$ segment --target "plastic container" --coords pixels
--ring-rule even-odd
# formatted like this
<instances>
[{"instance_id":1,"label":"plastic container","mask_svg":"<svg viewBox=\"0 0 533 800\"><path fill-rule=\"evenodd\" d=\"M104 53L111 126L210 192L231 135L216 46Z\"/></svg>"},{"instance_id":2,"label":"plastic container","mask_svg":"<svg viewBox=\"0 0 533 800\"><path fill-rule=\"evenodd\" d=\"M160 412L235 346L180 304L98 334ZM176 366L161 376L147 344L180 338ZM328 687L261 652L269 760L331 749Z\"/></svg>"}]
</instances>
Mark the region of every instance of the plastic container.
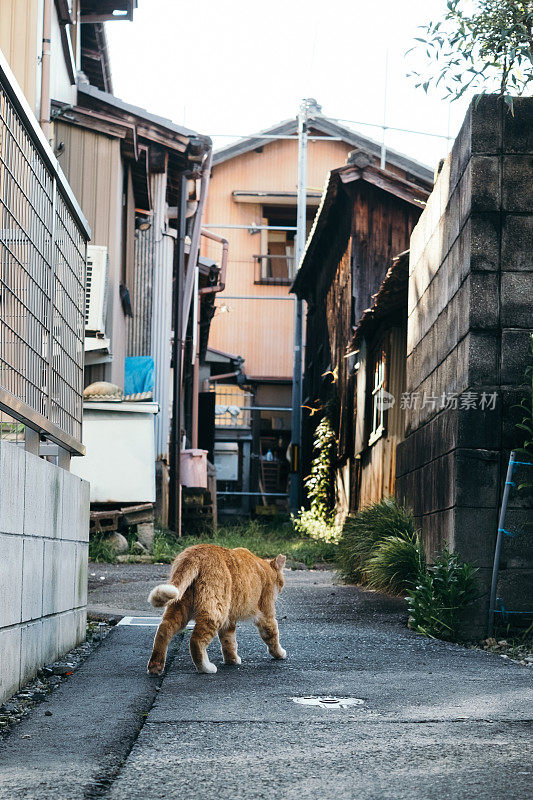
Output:
<instances>
[{"instance_id":1,"label":"plastic container","mask_svg":"<svg viewBox=\"0 0 533 800\"><path fill-rule=\"evenodd\" d=\"M181 457L180 461L181 469L181 485L191 488L207 488L207 455L208 451L199 449L186 449L181 451Z\"/></svg>"}]
</instances>

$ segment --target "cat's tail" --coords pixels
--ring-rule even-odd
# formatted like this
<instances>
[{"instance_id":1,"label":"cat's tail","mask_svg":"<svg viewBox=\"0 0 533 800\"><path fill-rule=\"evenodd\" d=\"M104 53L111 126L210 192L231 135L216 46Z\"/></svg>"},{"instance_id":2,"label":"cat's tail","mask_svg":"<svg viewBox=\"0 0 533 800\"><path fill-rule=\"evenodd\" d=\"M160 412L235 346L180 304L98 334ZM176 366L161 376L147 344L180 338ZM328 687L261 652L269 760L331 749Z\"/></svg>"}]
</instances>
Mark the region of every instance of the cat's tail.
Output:
<instances>
[{"instance_id":1,"label":"cat's tail","mask_svg":"<svg viewBox=\"0 0 533 800\"><path fill-rule=\"evenodd\" d=\"M199 569L199 564L190 562L184 563L178 575L172 575L176 582L175 584L161 584L155 587L149 594L148 601L155 607L161 607L172 601L180 600L187 589L198 575Z\"/></svg>"},{"instance_id":2,"label":"cat's tail","mask_svg":"<svg viewBox=\"0 0 533 800\"><path fill-rule=\"evenodd\" d=\"M180 591L176 586L169 584L160 584L151 591L148 597L148 602L152 604L155 607L162 607L172 600L176 600L180 598Z\"/></svg>"}]
</instances>

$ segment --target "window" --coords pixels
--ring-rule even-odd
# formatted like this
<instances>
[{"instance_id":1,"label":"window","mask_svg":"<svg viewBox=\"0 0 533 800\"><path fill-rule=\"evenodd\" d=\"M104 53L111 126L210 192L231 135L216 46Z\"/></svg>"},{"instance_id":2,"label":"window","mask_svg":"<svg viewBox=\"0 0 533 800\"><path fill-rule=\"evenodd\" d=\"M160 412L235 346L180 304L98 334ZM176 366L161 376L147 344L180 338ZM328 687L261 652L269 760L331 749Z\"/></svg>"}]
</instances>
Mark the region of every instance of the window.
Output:
<instances>
[{"instance_id":1,"label":"window","mask_svg":"<svg viewBox=\"0 0 533 800\"><path fill-rule=\"evenodd\" d=\"M295 256L295 247L296 207L292 205L282 206L268 206L264 205L261 225L279 229L277 230L261 230L261 252L253 257L256 263L254 280L255 284L290 285L294 279L296 271ZM313 220L314 209L308 209L308 214L306 234L308 234ZM293 228L288 230L282 228Z\"/></svg>"},{"instance_id":2,"label":"window","mask_svg":"<svg viewBox=\"0 0 533 800\"><path fill-rule=\"evenodd\" d=\"M368 444L371 445L384 434L386 421L386 392L385 388L386 368L386 355L384 347L382 345L377 351L373 361L374 366L373 371L373 380L371 386L371 429Z\"/></svg>"}]
</instances>

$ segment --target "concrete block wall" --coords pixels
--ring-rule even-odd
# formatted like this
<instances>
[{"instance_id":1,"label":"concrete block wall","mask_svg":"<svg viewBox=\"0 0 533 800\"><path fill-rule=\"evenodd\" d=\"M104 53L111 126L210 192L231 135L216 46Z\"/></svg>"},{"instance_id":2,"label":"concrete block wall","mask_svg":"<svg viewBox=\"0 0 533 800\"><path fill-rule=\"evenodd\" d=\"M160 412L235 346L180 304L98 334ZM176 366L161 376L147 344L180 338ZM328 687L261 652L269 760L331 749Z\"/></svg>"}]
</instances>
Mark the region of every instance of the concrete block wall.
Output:
<instances>
[{"instance_id":1,"label":"concrete block wall","mask_svg":"<svg viewBox=\"0 0 533 800\"><path fill-rule=\"evenodd\" d=\"M406 412L406 438L397 451L397 494L400 500L414 509L430 559L446 544L479 567L480 600L470 616L471 634L483 633L488 609L488 595L499 508L509 451L523 442L515 425L521 413L514 407L520 397L528 355L529 334L533 327L533 98L518 99L513 118L496 97L484 97L477 107L472 103L453 148L440 173L426 207L411 237L408 314L407 391L418 395L417 406ZM513 494L507 526L520 532L516 539L505 539L502 566L501 593L509 609L533 609L533 549L524 524L531 498ZM461 394L474 391L479 399L474 409L461 408ZM497 395L495 409L478 407L482 393ZM458 408L442 408L439 397L458 395Z\"/></svg>"},{"instance_id":2,"label":"concrete block wall","mask_svg":"<svg viewBox=\"0 0 533 800\"><path fill-rule=\"evenodd\" d=\"M89 484L76 476L49 463L13 444L0 439L0 701L4 700L34 676L39 667L73 648L85 638L86 620L89 518Z\"/></svg>"}]
</instances>

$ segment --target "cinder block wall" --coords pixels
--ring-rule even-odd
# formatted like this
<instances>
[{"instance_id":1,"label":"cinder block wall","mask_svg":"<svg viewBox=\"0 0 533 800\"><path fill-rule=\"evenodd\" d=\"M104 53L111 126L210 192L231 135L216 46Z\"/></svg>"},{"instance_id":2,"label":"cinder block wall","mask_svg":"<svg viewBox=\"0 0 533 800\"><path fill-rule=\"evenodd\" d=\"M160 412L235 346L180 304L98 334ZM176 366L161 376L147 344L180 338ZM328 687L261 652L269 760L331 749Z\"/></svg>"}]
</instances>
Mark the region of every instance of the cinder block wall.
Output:
<instances>
[{"instance_id":1,"label":"cinder block wall","mask_svg":"<svg viewBox=\"0 0 533 800\"><path fill-rule=\"evenodd\" d=\"M0 441L0 701L7 698L32 677L40 666L56 659L85 639L86 619L89 512L89 483L25 451L14 444Z\"/></svg>"},{"instance_id":2,"label":"cinder block wall","mask_svg":"<svg viewBox=\"0 0 533 800\"><path fill-rule=\"evenodd\" d=\"M518 99L513 118L495 97L484 97L478 106L472 105L411 239L408 318L407 391L418 395L416 407L406 411L406 438L397 451L397 497L415 510L430 559L447 545L480 568L479 580L482 597L471 614L469 636L484 633L498 513L509 451L522 442L515 425L520 415L516 407L527 361L529 333L533 325L533 98ZM507 527L520 533L513 539L505 539L499 592L510 609L533 609L533 538L524 529L531 498L513 493ZM476 409L461 408L461 395L469 391L477 394ZM495 410L480 408L481 393L497 394ZM458 395L458 408L441 409L440 397Z\"/></svg>"}]
</instances>

